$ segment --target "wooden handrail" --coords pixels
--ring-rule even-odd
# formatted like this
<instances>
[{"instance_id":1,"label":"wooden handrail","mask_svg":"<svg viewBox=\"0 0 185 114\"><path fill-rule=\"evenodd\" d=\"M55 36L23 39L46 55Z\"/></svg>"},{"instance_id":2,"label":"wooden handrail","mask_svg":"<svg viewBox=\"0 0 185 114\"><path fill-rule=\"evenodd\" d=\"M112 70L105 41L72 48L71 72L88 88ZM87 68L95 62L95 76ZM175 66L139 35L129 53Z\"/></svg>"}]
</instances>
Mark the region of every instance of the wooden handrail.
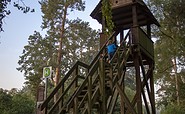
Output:
<instances>
[{"instance_id":1,"label":"wooden handrail","mask_svg":"<svg viewBox=\"0 0 185 114\"><path fill-rule=\"evenodd\" d=\"M93 60L90 65L88 65L82 62L78 61L77 61L64 77L54 89L44 102L41 104L40 109L42 110L47 107L49 102L50 102L53 97L54 99L54 97L59 90L69 78L76 69L77 68L79 67L77 66L81 66L87 69L88 69L89 72L88 73L80 87L75 91L71 98L70 98L68 103L67 104L66 102L64 107L64 104L62 108L66 107L70 107L74 100L76 96L80 94L80 92L83 90L84 86L89 82L87 81L89 76L93 76L96 71L97 71L99 63L99 60L101 56L99 55L103 54L103 53L106 49L106 45L108 41L114 39L112 38L120 33L118 32L114 32L108 39L104 44L101 49ZM57 107L59 103L62 99L69 89L73 84L75 82L74 80L79 77L77 77L71 82L72 83L68 85L67 89L65 89L61 96L57 100L50 110L49 112L51 112ZM104 57L106 56L104 55L103 55Z\"/></svg>"},{"instance_id":2,"label":"wooden handrail","mask_svg":"<svg viewBox=\"0 0 185 114\"><path fill-rule=\"evenodd\" d=\"M54 89L44 102L42 103L40 108L41 108L42 111L46 106L47 108L47 105L54 96L58 91L63 84L64 86L65 81L70 77L73 72L77 67L77 66L81 66L87 69L89 69L89 65L86 64L82 62L78 61L73 65L73 66L64 77Z\"/></svg>"},{"instance_id":3,"label":"wooden handrail","mask_svg":"<svg viewBox=\"0 0 185 114\"><path fill-rule=\"evenodd\" d=\"M99 63L99 61L96 61L95 65L94 63L93 65L91 69L90 69L88 74L86 78L85 79L82 84L75 93L70 100L67 105L69 105L66 107L70 107L72 103L72 102L75 98L76 96L80 94L80 93L83 89L84 87L88 82L87 81L89 76L92 76L98 67Z\"/></svg>"},{"instance_id":4,"label":"wooden handrail","mask_svg":"<svg viewBox=\"0 0 185 114\"><path fill-rule=\"evenodd\" d=\"M120 32L114 32L108 39L104 44L99 52L93 60L89 66L90 68L89 67L89 72L86 78L81 86L80 86L71 99L68 103L68 107L67 105L68 108L71 106L72 102L75 98L76 96L80 94L80 93L83 89L83 87L87 84L88 76L92 76L95 72L98 67L99 61L100 56L106 48L106 45L108 42L110 40L116 35Z\"/></svg>"},{"instance_id":5,"label":"wooden handrail","mask_svg":"<svg viewBox=\"0 0 185 114\"><path fill-rule=\"evenodd\" d=\"M49 111L49 113L53 111L57 106L60 102L64 96L68 91L71 87L77 78L78 77L75 77L65 90L55 103Z\"/></svg>"},{"instance_id":6,"label":"wooden handrail","mask_svg":"<svg viewBox=\"0 0 185 114\"><path fill-rule=\"evenodd\" d=\"M107 44L109 40L113 40L111 39L119 33L120 32L113 32L113 33L104 44L98 53L89 66L91 67L93 63L94 65L95 61L97 61L100 56L106 48L106 44Z\"/></svg>"},{"instance_id":7,"label":"wooden handrail","mask_svg":"<svg viewBox=\"0 0 185 114\"><path fill-rule=\"evenodd\" d=\"M115 57L116 53L120 52L119 51L122 47L123 45L124 47L124 44L129 36L129 34L130 30L129 30L126 35L124 39L120 44L120 45L113 56L111 60L112 61ZM128 42L126 46L130 43Z\"/></svg>"}]
</instances>

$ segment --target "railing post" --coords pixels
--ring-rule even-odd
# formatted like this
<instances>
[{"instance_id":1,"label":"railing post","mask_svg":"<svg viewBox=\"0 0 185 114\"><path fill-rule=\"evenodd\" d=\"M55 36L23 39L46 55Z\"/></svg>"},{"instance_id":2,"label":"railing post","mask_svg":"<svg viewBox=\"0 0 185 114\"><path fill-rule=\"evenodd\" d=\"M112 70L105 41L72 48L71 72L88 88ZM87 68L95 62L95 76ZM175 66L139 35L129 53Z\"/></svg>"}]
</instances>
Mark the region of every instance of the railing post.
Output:
<instances>
[{"instance_id":1,"label":"railing post","mask_svg":"<svg viewBox=\"0 0 185 114\"><path fill-rule=\"evenodd\" d=\"M62 98L61 102L59 104L59 109L60 111L63 106L64 99ZM64 84L62 84L61 89L61 93L59 90L59 94L62 94L64 91ZM64 114L64 112L63 110L61 114Z\"/></svg>"},{"instance_id":2,"label":"railing post","mask_svg":"<svg viewBox=\"0 0 185 114\"><path fill-rule=\"evenodd\" d=\"M137 108L138 114L142 114L142 104L141 91L142 91L141 88L142 90L141 83L141 79L140 70L139 55L138 48L136 45L136 48L135 46L133 50L136 50L132 53L134 53L133 57L134 59L134 63L136 74L136 88L137 102Z\"/></svg>"},{"instance_id":3,"label":"railing post","mask_svg":"<svg viewBox=\"0 0 185 114\"><path fill-rule=\"evenodd\" d=\"M118 80L122 79L121 78L121 70L123 70L122 66L120 65L121 61L122 56L121 58L120 53L118 49L117 57L117 61L118 67L117 65L118 75ZM121 114L124 114L124 109L125 105L124 104L124 100L122 96L121 99L121 105L120 103L121 107ZM122 84L122 81L121 84L121 88L123 91L124 87Z\"/></svg>"},{"instance_id":4,"label":"railing post","mask_svg":"<svg viewBox=\"0 0 185 114\"><path fill-rule=\"evenodd\" d=\"M121 30L120 33L120 45L121 43L124 39L124 30Z\"/></svg>"},{"instance_id":5,"label":"railing post","mask_svg":"<svg viewBox=\"0 0 185 114\"><path fill-rule=\"evenodd\" d=\"M88 108L87 106L88 110L88 114L91 114L92 112L92 100L91 102L92 94L92 76L89 76L88 79L88 88L87 86L88 90Z\"/></svg>"},{"instance_id":6,"label":"railing post","mask_svg":"<svg viewBox=\"0 0 185 114\"><path fill-rule=\"evenodd\" d=\"M100 84L100 91L102 103L101 101L100 106L100 110L102 110L98 112L101 112L101 114L106 114L106 110L107 112L106 107L106 100L108 96L105 92L105 68L103 58L100 58L99 63L99 70Z\"/></svg>"},{"instance_id":7,"label":"railing post","mask_svg":"<svg viewBox=\"0 0 185 114\"><path fill-rule=\"evenodd\" d=\"M155 96L154 83L153 71L154 63L150 63L149 66L149 67L153 69L150 70L152 70L150 74L151 78L150 76L150 86L151 90L150 95L152 98L151 106L152 108L152 114L156 114L155 103Z\"/></svg>"},{"instance_id":8,"label":"railing post","mask_svg":"<svg viewBox=\"0 0 185 114\"><path fill-rule=\"evenodd\" d=\"M39 86L37 90L37 99L36 110L36 114L44 114L44 111L41 111L39 107L40 107L41 103L43 103L44 99L44 86L40 85ZM46 110L48 109L46 108L45 108Z\"/></svg>"},{"instance_id":9,"label":"railing post","mask_svg":"<svg viewBox=\"0 0 185 114\"><path fill-rule=\"evenodd\" d=\"M76 81L74 83L74 91L78 86L78 70L79 66L77 64L77 66L74 73L74 78L76 78ZM74 103L73 114L78 114L78 100L77 95L75 99L74 98Z\"/></svg>"}]
</instances>

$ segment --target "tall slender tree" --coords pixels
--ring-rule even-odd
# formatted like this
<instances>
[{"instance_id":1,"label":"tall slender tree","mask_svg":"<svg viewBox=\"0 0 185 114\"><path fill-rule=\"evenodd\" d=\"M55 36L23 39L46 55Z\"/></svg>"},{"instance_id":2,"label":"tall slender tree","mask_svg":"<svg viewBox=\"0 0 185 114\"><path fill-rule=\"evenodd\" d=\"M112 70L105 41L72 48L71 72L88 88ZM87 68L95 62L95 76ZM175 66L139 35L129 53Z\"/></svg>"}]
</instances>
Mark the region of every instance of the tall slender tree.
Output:
<instances>
[{"instance_id":1,"label":"tall slender tree","mask_svg":"<svg viewBox=\"0 0 185 114\"><path fill-rule=\"evenodd\" d=\"M43 16L43 28L47 28L50 31L52 31L56 33L55 35L60 36L58 40L59 45L58 50L57 59L57 63L55 79L55 85L57 85L60 79L61 70L61 66L62 50L62 46L63 40L65 36L65 32L66 22L68 21L68 17L67 17L69 9L71 11L75 10L82 11L83 11L85 7L85 2L84 2L81 0L54 0L56 1L50 0L42 0L40 3L42 7L42 11L44 15Z\"/></svg>"},{"instance_id":2,"label":"tall slender tree","mask_svg":"<svg viewBox=\"0 0 185 114\"><path fill-rule=\"evenodd\" d=\"M24 73L26 81L26 85L32 90L32 93L36 93L36 90L41 81L43 67L48 66L46 65L52 66L54 70L57 68L57 52L58 42L57 37L54 32L48 32L48 34L43 37L40 33L35 31L33 35L31 35L28 39L28 44L24 47L22 55L21 55L18 63L19 63L20 67L16 69ZM66 27L66 31L65 38L63 44L63 61L61 64L62 72L62 76L69 70L74 63L78 60L82 61L86 63L90 63L98 49L99 43L98 36L98 32L90 27L89 23L85 22L80 19L75 19L77 20L72 20L68 22L68 27ZM47 61L50 60L48 64Z\"/></svg>"}]
</instances>

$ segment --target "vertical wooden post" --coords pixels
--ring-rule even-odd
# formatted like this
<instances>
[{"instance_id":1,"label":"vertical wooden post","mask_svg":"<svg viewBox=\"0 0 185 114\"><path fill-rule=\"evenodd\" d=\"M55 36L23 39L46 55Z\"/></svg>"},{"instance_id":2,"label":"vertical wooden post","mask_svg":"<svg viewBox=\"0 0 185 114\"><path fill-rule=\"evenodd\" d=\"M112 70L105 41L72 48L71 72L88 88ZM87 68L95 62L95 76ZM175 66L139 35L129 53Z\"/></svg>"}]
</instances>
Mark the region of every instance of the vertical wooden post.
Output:
<instances>
[{"instance_id":1,"label":"vertical wooden post","mask_svg":"<svg viewBox=\"0 0 185 114\"><path fill-rule=\"evenodd\" d=\"M137 12L136 6L132 6L132 10L133 22L132 35L133 36L132 39L132 43L136 43L134 44L139 43L138 30L138 25Z\"/></svg>"},{"instance_id":2,"label":"vertical wooden post","mask_svg":"<svg viewBox=\"0 0 185 114\"><path fill-rule=\"evenodd\" d=\"M151 28L149 24L147 26L147 34L151 40Z\"/></svg>"},{"instance_id":3,"label":"vertical wooden post","mask_svg":"<svg viewBox=\"0 0 185 114\"><path fill-rule=\"evenodd\" d=\"M121 30L120 35L120 45L121 43L124 39L124 31Z\"/></svg>"},{"instance_id":4,"label":"vertical wooden post","mask_svg":"<svg viewBox=\"0 0 185 114\"><path fill-rule=\"evenodd\" d=\"M134 61L136 73L136 87L137 101L137 106L138 114L142 114L142 106L141 91L141 82L140 73L140 69L138 57L138 55L137 53L134 57Z\"/></svg>"},{"instance_id":5,"label":"vertical wooden post","mask_svg":"<svg viewBox=\"0 0 185 114\"><path fill-rule=\"evenodd\" d=\"M138 24L137 11L137 7L135 4L133 7L132 5L132 10L133 22L133 26L132 30L133 28L132 36L133 34L132 40L133 42L131 43L134 43L135 47L133 47L133 49L134 57L133 55L135 69L136 71L136 87L137 103L137 110L138 114L142 114L142 105L141 90L141 83L140 70L139 57L139 53L138 55L139 51L138 46L139 41L138 28Z\"/></svg>"},{"instance_id":6,"label":"vertical wooden post","mask_svg":"<svg viewBox=\"0 0 185 114\"><path fill-rule=\"evenodd\" d=\"M47 106L44 111L40 111L39 109L39 105L44 101L44 86L39 86L37 90L37 101L36 114L44 114L46 112L47 114Z\"/></svg>"},{"instance_id":7,"label":"vertical wooden post","mask_svg":"<svg viewBox=\"0 0 185 114\"><path fill-rule=\"evenodd\" d=\"M101 110L100 108L101 112L100 110L101 114L106 114L106 110L107 112L106 107L106 100L108 96L105 92L105 68L104 63L102 57L99 61L99 66L101 67L99 67L100 81L100 91L102 103L100 104L101 106L100 105Z\"/></svg>"},{"instance_id":8,"label":"vertical wooden post","mask_svg":"<svg viewBox=\"0 0 185 114\"><path fill-rule=\"evenodd\" d=\"M152 99L151 106L152 110L152 114L156 114L155 103L155 98L154 85L153 71L153 67L155 67L153 65L155 64L151 63L150 62L149 68L152 68L152 70L150 74L150 78L151 76L150 81L151 94L150 94Z\"/></svg>"},{"instance_id":9,"label":"vertical wooden post","mask_svg":"<svg viewBox=\"0 0 185 114\"><path fill-rule=\"evenodd\" d=\"M112 90L115 84L113 81L113 67L114 66L110 65L109 70L110 83L110 85Z\"/></svg>"},{"instance_id":10,"label":"vertical wooden post","mask_svg":"<svg viewBox=\"0 0 185 114\"><path fill-rule=\"evenodd\" d=\"M136 88L137 102L137 110L138 114L142 114L142 102L141 93L141 89L143 89L141 85L141 81L140 70L139 57L138 52L139 54L138 49L138 47L135 47L134 50L135 50L134 55L134 63L136 74Z\"/></svg>"},{"instance_id":11,"label":"vertical wooden post","mask_svg":"<svg viewBox=\"0 0 185 114\"><path fill-rule=\"evenodd\" d=\"M78 114L78 100L77 96L74 100L74 103L73 114ZM76 80L74 84L74 91L78 86L78 65L75 70L75 72L74 76L75 74L74 78L76 78Z\"/></svg>"},{"instance_id":12,"label":"vertical wooden post","mask_svg":"<svg viewBox=\"0 0 185 114\"><path fill-rule=\"evenodd\" d=\"M64 104L63 105L64 99L62 98L59 104L59 110L61 110L61 108L62 108ZM62 94L64 91L64 83L61 87L61 91L58 92L57 95ZM64 110L63 112L62 110L61 114L65 114Z\"/></svg>"},{"instance_id":13,"label":"vertical wooden post","mask_svg":"<svg viewBox=\"0 0 185 114\"><path fill-rule=\"evenodd\" d=\"M102 14L102 33L100 33L100 49L101 49L103 45L104 45L107 40L106 33L105 35L106 27L106 22L104 21L106 21L104 16Z\"/></svg>"},{"instance_id":14,"label":"vertical wooden post","mask_svg":"<svg viewBox=\"0 0 185 114\"><path fill-rule=\"evenodd\" d=\"M116 56L117 56L117 61L118 67L117 65L118 69L117 67L118 73L118 80L121 79L121 72L123 69L122 70L120 63L121 63L121 59L119 51ZM125 98L121 97L121 105L120 103L121 107L120 106L121 110L121 114L124 114L124 109L125 105L124 107L125 102L124 104L124 99ZM122 89L123 93L124 91L123 92L124 86L122 85L122 81L121 84L121 88L119 89ZM121 34L120 33L120 35L121 35ZM122 33L122 35L123 35L123 34Z\"/></svg>"},{"instance_id":15,"label":"vertical wooden post","mask_svg":"<svg viewBox=\"0 0 185 114\"><path fill-rule=\"evenodd\" d=\"M107 38L106 34L102 33L98 33L100 34L100 49L101 49L103 45L104 45L107 40Z\"/></svg>"},{"instance_id":16,"label":"vertical wooden post","mask_svg":"<svg viewBox=\"0 0 185 114\"><path fill-rule=\"evenodd\" d=\"M88 88L87 86L88 90L88 114L91 114L92 112L92 100L91 102L92 94L92 76L89 76L88 79Z\"/></svg>"}]
</instances>

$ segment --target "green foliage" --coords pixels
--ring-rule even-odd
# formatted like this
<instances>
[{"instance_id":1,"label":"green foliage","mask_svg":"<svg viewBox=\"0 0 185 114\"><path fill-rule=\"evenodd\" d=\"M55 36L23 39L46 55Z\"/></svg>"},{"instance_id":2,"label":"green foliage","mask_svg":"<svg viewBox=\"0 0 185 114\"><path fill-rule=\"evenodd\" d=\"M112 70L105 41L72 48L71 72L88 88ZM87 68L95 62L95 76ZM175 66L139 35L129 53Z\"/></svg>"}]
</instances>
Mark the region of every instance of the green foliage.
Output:
<instances>
[{"instance_id":1,"label":"green foliage","mask_svg":"<svg viewBox=\"0 0 185 114\"><path fill-rule=\"evenodd\" d=\"M160 88L157 92L158 96L160 97L158 101L159 106L164 106L168 108L168 111L172 111L172 110L176 111L179 109L175 110L174 105L172 108L171 104L177 104L177 97L181 98L180 99L180 105L184 104L184 93L183 93L185 90L184 86L184 82L185 76L182 71L185 67L185 35L185 12L183 9L185 8L185 4L182 0L177 1L173 0L150 0L150 5L151 9L157 18L160 22L161 26L158 30L154 29L155 35L155 37L157 37L155 44L155 72L154 70L156 82L160 87ZM179 95L175 94L178 90ZM172 112L167 112L164 114L168 113L172 113ZM177 67L177 70L174 69ZM173 113L177 113L178 112L174 112Z\"/></svg>"},{"instance_id":2,"label":"green foliage","mask_svg":"<svg viewBox=\"0 0 185 114\"><path fill-rule=\"evenodd\" d=\"M110 35L113 31L114 27L114 24L112 20L112 11L111 4L110 0L102 0L102 14L106 22L106 29L104 30L103 31L108 34Z\"/></svg>"},{"instance_id":3,"label":"green foliage","mask_svg":"<svg viewBox=\"0 0 185 114\"><path fill-rule=\"evenodd\" d=\"M0 110L1 114L33 114L35 106L34 100L30 98L30 94L26 94L26 92L24 93L20 92L15 89L13 89L9 91L1 89L0 90Z\"/></svg>"},{"instance_id":4,"label":"green foliage","mask_svg":"<svg viewBox=\"0 0 185 114\"><path fill-rule=\"evenodd\" d=\"M14 95L12 99L12 107L11 109L12 113L10 114L33 114L34 108L35 108L35 104L33 100L28 98L30 97L23 94L17 93L19 94Z\"/></svg>"},{"instance_id":5,"label":"green foliage","mask_svg":"<svg viewBox=\"0 0 185 114\"><path fill-rule=\"evenodd\" d=\"M184 114L185 112L185 107L183 106L179 106L176 104L171 104L173 105L168 105L166 108L161 111L161 114Z\"/></svg>"},{"instance_id":6,"label":"green foliage","mask_svg":"<svg viewBox=\"0 0 185 114\"><path fill-rule=\"evenodd\" d=\"M128 87L125 87L125 92L131 102L132 100L133 99L136 92L137 91L135 91L132 89Z\"/></svg>"},{"instance_id":7,"label":"green foliage","mask_svg":"<svg viewBox=\"0 0 185 114\"><path fill-rule=\"evenodd\" d=\"M69 9L71 11L75 10L79 11L83 11L85 7L84 4L86 3L82 1L84 0L66 0L68 1L54 0L56 1L51 0L43 1L43 0L39 3L41 4L41 9L44 14L43 17L43 21L42 28L47 28L49 33L54 33L55 36L58 40L59 48L58 46L57 59L56 76L55 75L56 83L54 84L58 84L59 80L60 80L61 68L61 63L65 60L62 60L63 56L62 58L63 45L63 41L65 40L65 34L66 30L65 29L68 21L69 21L68 17L69 11L68 13Z\"/></svg>"},{"instance_id":8,"label":"green foliage","mask_svg":"<svg viewBox=\"0 0 185 114\"><path fill-rule=\"evenodd\" d=\"M99 48L99 42L98 37L99 39L98 32L98 31L92 29L89 24L88 22L85 22L80 19L77 19L69 21L69 25L66 30L66 40L64 41L64 45L68 48L64 48L64 51L67 52L64 56L67 56L64 58L68 59L72 59L70 60L73 61L73 65L76 60L82 61L86 63L89 64L93 60L93 58L97 52ZM72 65L71 63L70 67ZM69 52L71 53L68 53Z\"/></svg>"},{"instance_id":9,"label":"green foliage","mask_svg":"<svg viewBox=\"0 0 185 114\"><path fill-rule=\"evenodd\" d=\"M6 16L10 14L10 10L7 10L7 6L9 2L10 4L10 0L1 0L0 9L0 32L3 31L2 24L3 26L3 20Z\"/></svg>"},{"instance_id":10,"label":"green foliage","mask_svg":"<svg viewBox=\"0 0 185 114\"><path fill-rule=\"evenodd\" d=\"M62 53L62 61L60 65L61 69L61 76L63 76L71 67L77 60L81 60L84 62L89 63L98 49L98 32L90 27L88 22L85 22L79 19L73 20L69 20L67 16L69 15L68 10L71 11L75 10L82 11L84 10L85 6L84 7L85 2L81 0L70 0L66 1L56 0L55 1L51 0L40 0L41 8L43 15L43 19L42 28L47 30L47 34L43 37L37 32L30 36L28 40L28 44L24 48L23 53L20 57L19 63L20 67L16 69L24 73L26 78L26 83L31 89L36 96L36 90L41 81L42 73L42 68L46 66L52 66L54 72L58 66L58 50L60 45L62 45L62 50L60 53ZM60 40L62 40L62 44L60 44ZM64 26L64 29L61 27ZM66 15L66 19L64 18ZM48 59L49 61L47 65Z\"/></svg>"},{"instance_id":11,"label":"green foliage","mask_svg":"<svg viewBox=\"0 0 185 114\"><path fill-rule=\"evenodd\" d=\"M132 101L135 95L135 92L137 91L135 91L130 88L126 86L125 89L125 93L129 100ZM120 114L121 112L120 108L121 106L120 107L121 103L120 105L121 101L121 96L119 95L114 109L114 114Z\"/></svg>"},{"instance_id":12,"label":"green foliage","mask_svg":"<svg viewBox=\"0 0 185 114\"><path fill-rule=\"evenodd\" d=\"M0 90L0 110L1 114L9 114L10 112L12 100L12 96L5 91L1 89Z\"/></svg>"},{"instance_id":13,"label":"green foliage","mask_svg":"<svg viewBox=\"0 0 185 114\"><path fill-rule=\"evenodd\" d=\"M34 31L36 32L28 38L28 45L24 46L23 52L21 57L20 55L20 60L18 62L19 66L20 65L22 66L16 69L22 72L24 71L25 79L29 81L24 82L32 89L34 95L36 95L36 89L41 81L42 73L42 71L43 67L47 66L46 60L47 62L48 60L50 55L50 51L52 50L52 45L50 43L50 39L43 39L39 32ZM52 60L54 59L52 58L51 58Z\"/></svg>"},{"instance_id":14,"label":"green foliage","mask_svg":"<svg viewBox=\"0 0 185 114\"><path fill-rule=\"evenodd\" d=\"M57 49L58 45L58 41L57 39L61 36L54 34L58 32L48 32L49 34L48 36L42 37L39 32L34 31L36 32L28 38L28 44L24 47L23 52L18 63L19 63L20 67L16 69L24 73L26 81L26 85L28 85L34 94L35 96L37 88L41 81L43 67L47 66L47 61L50 60L49 64L48 65L53 67L54 71L56 67ZM61 65L62 72L62 76L63 75L69 70L74 63L78 60L82 61L86 63L90 63L97 52L99 44L98 36L98 32L90 27L88 22L85 22L79 19L75 19L77 20L72 20L68 22L68 27L66 28L66 32L63 43L63 61Z\"/></svg>"},{"instance_id":15,"label":"green foliage","mask_svg":"<svg viewBox=\"0 0 185 114\"><path fill-rule=\"evenodd\" d=\"M43 13L43 20L42 27L43 29L48 28L50 30L54 31L58 31L60 30L62 25L61 26L62 21L66 21L64 19L64 14L65 8L66 8L71 11L77 10L78 11L84 11L85 7L85 2L82 0L69 0L65 1L61 0L54 0L56 1L50 0L42 0L39 2L41 5L41 9ZM68 11L66 15L67 17L68 13Z\"/></svg>"}]
</instances>

